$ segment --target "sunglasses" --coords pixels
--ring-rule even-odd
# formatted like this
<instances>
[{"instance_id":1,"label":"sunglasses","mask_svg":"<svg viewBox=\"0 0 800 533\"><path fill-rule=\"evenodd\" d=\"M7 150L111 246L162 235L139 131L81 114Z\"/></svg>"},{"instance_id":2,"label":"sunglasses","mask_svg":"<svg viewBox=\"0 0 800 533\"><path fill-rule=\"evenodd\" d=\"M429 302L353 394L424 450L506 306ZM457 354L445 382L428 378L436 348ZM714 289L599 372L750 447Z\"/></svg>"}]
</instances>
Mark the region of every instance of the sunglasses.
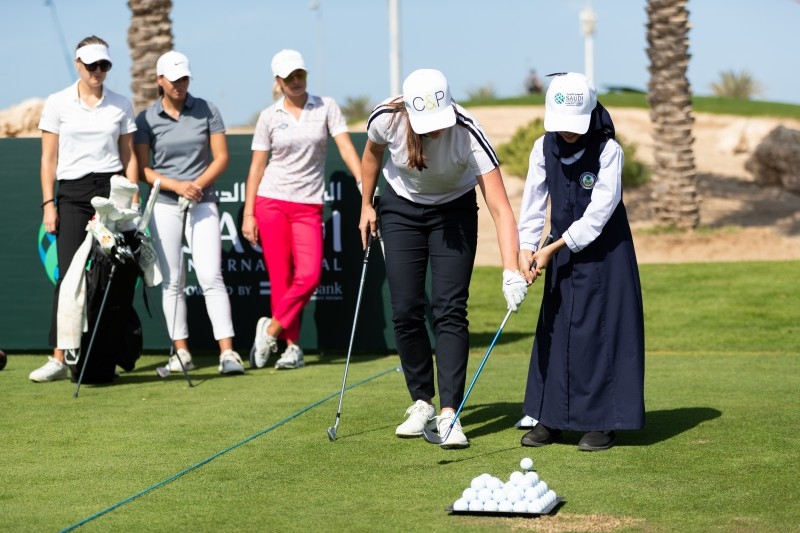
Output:
<instances>
[{"instance_id":1,"label":"sunglasses","mask_svg":"<svg viewBox=\"0 0 800 533\"><path fill-rule=\"evenodd\" d=\"M100 61L88 64L84 63L81 61L84 66L88 72L95 72L99 67L102 72L107 72L112 68L112 63L105 60Z\"/></svg>"}]
</instances>

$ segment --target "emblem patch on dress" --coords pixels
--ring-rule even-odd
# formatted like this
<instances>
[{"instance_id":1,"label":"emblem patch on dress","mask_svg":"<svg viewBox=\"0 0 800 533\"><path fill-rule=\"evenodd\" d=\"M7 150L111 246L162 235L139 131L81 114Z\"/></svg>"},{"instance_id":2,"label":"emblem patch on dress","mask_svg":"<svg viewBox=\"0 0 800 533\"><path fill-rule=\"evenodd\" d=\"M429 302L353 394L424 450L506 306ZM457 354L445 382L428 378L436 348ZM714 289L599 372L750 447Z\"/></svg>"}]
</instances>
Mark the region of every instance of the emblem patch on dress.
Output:
<instances>
[{"instance_id":1,"label":"emblem patch on dress","mask_svg":"<svg viewBox=\"0 0 800 533\"><path fill-rule=\"evenodd\" d=\"M586 172L580 175L579 181L581 186L585 189L592 189L595 185L597 181L597 176L590 172Z\"/></svg>"}]
</instances>

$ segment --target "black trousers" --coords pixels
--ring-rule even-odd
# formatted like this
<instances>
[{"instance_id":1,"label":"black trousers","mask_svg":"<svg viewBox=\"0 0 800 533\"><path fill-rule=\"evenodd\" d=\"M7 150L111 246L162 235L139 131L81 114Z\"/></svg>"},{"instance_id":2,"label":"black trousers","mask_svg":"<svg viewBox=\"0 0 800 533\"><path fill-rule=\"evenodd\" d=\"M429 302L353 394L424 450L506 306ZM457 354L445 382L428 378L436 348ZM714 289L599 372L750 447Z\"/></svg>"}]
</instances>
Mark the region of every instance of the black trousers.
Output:
<instances>
[{"instance_id":1,"label":"black trousers","mask_svg":"<svg viewBox=\"0 0 800 533\"><path fill-rule=\"evenodd\" d=\"M430 400L435 396L433 351L426 326L425 288L428 265L431 272L431 295L430 308L435 339L436 371L441 407L457 408L463 399L469 348L467 303L477 244L478 211L475 189L457 199L441 205L422 205L400 198L387 186L378 208L385 249L387 278L390 290L395 338L411 400Z\"/></svg>"},{"instance_id":2,"label":"black trousers","mask_svg":"<svg viewBox=\"0 0 800 533\"><path fill-rule=\"evenodd\" d=\"M66 180L58 182L58 189L56 197L59 217L58 233L56 239L58 266L57 279L53 301L49 342L52 347L57 347L57 318L58 304L61 282L69 267L76 252L86 237L86 225L95 212L90 202L94 196L108 197L110 193L110 179L113 175L121 173L121 170L117 172L103 173L91 173L76 180Z\"/></svg>"}]
</instances>

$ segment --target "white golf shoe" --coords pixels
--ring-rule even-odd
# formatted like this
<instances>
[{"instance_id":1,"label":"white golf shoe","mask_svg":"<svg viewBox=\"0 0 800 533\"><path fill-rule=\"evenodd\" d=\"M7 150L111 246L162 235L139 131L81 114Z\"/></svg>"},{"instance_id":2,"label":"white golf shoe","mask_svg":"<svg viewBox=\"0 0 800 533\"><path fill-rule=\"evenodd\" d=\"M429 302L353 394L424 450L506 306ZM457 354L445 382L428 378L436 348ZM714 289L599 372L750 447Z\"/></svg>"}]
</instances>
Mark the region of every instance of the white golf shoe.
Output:
<instances>
[{"instance_id":1,"label":"white golf shoe","mask_svg":"<svg viewBox=\"0 0 800 533\"><path fill-rule=\"evenodd\" d=\"M396 428L396 436L403 438L410 438L422 436L423 429L433 430L436 426L435 414L436 412L434 406L422 400L418 400L406 410L407 419Z\"/></svg>"},{"instance_id":2,"label":"white golf shoe","mask_svg":"<svg viewBox=\"0 0 800 533\"><path fill-rule=\"evenodd\" d=\"M267 329L272 319L268 317L261 317L257 323L254 342L250 354L250 361L251 367L262 368L266 365L271 354L277 352L278 347L276 338L267 334Z\"/></svg>"},{"instance_id":3,"label":"white golf shoe","mask_svg":"<svg viewBox=\"0 0 800 533\"><path fill-rule=\"evenodd\" d=\"M68 378L69 371L67 365L50 356L49 355L47 363L33 371L29 375L29 380L36 382L46 382L64 380Z\"/></svg>"},{"instance_id":4,"label":"white golf shoe","mask_svg":"<svg viewBox=\"0 0 800 533\"><path fill-rule=\"evenodd\" d=\"M188 371L195 369L190 352L187 350L182 348L177 350L176 354L171 356L166 366L170 372L182 372L181 362L183 363L183 367ZM180 362L178 359L180 356Z\"/></svg>"},{"instance_id":5,"label":"white golf shoe","mask_svg":"<svg viewBox=\"0 0 800 533\"><path fill-rule=\"evenodd\" d=\"M437 427L439 436L444 440L439 447L446 449L452 449L465 448L469 446L469 442L461 427L460 420L456 419L451 430L450 426L453 422L455 413L451 411L446 411L437 418Z\"/></svg>"},{"instance_id":6,"label":"white golf shoe","mask_svg":"<svg viewBox=\"0 0 800 533\"><path fill-rule=\"evenodd\" d=\"M232 350L225 350L219 357L219 372L222 374L241 374L245 373L243 363L238 353Z\"/></svg>"},{"instance_id":7,"label":"white golf shoe","mask_svg":"<svg viewBox=\"0 0 800 533\"><path fill-rule=\"evenodd\" d=\"M278 360L275 365L275 369L297 369L305 366L304 359L304 354L301 348L295 344L289 344L286 349Z\"/></svg>"}]
</instances>

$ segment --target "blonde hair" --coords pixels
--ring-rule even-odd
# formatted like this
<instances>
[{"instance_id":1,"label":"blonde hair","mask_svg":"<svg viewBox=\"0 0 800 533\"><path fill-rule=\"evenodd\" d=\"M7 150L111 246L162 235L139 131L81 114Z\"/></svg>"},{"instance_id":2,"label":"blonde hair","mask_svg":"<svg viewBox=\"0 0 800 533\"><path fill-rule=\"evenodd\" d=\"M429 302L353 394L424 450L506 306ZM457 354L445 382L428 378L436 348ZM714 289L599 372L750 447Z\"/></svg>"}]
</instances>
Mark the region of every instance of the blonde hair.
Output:
<instances>
[{"instance_id":1,"label":"blonde hair","mask_svg":"<svg viewBox=\"0 0 800 533\"><path fill-rule=\"evenodd\" d=\"M277 101L283 96L283 92L277 80L273 83L272 91L273 101Z\"/></svg>"}]
</instances>

